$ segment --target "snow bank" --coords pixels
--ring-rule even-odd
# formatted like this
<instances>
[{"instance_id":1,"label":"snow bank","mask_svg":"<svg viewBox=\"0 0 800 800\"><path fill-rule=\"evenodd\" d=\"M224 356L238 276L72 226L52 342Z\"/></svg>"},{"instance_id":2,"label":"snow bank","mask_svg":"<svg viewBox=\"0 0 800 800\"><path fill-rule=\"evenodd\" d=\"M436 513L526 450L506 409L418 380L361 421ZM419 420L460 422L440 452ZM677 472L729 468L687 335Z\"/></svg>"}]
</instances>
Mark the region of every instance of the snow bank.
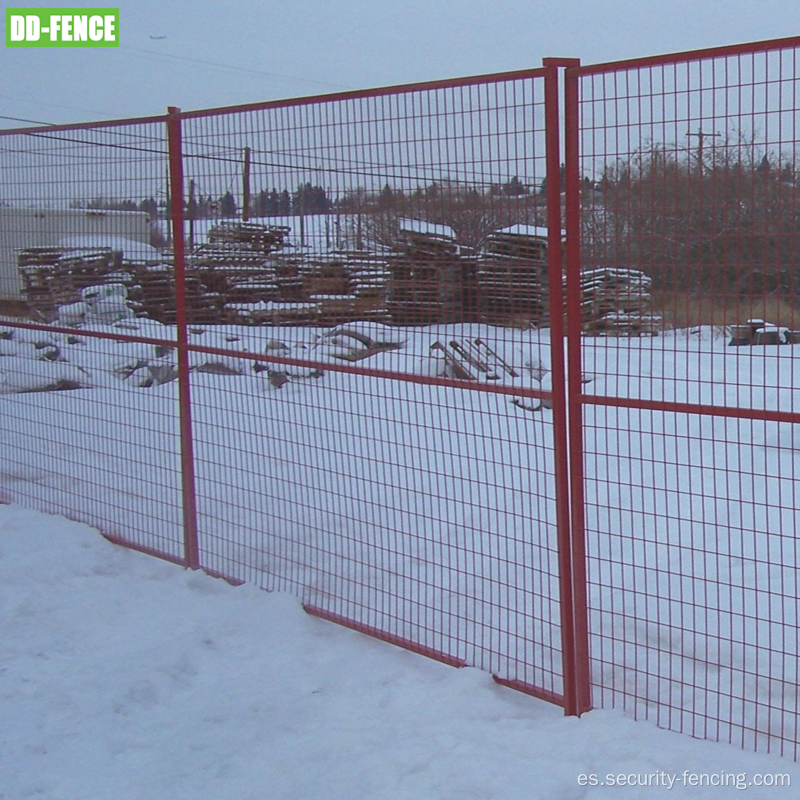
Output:
<instances>
[{"instance_id":1,"label":"snow bank","mask_svg":"<svg viewBox=\"0 0 800 800\"><path fill-rule=\"evenodd\" d=\"M558 692L561 688L551 411L520 411L499 395L326 371L322 377L290 382L278 390L260 374L192 374L199 527L205 565L235 577L301 595L304 600L466 659L470 664ZM800 426L588 405L585 409L586 520L595 701L619 705L698 736L717 736L760 748L796 741L798 545ZM68 364L108 379L93 389L5 396L1 436L0 495L59 511L170 554L180 554L181 526L177 387L174 382L140 390L120 381L119 373L146 360L175 358L151 347L80 339L71 345L49 333L20 332L0 368L49 343L68 351ZM793 346L729 347L723 333L709 328L648 339L583 339L583 361L592 394L795 411L800 409L800 366ZM550 387L548 333L464 325L390 329L401 348L373 356L358 366L425 375L442 373L429 345L437 340L484 337L510 365L523 366ZM195 343L263 353L276 340L308 358L323 329L220 327L192 335ZM226 358L216 360L220 371L237 365ZM192 354L192 366L204 366L202 354ZM316 350L333 363L335 351ZM381 327L362 327L381 339Z\"/></svg>"},{"instance_id":2,"label":"snow bank","mask_svg":"<svg viewBox=\"0 0 800 800\"><path fill-rule=\"evenodd\" d=\"M581 787L579 775L717 773L751 780L757 774L786 774L794 787L800 784L800 767L786 761L667 733L609 711L595 711L579 719L565 719L559 709L495 685L485 673L450 668L305 615L295 598L228 584L110 544L84 525L12 506L0 507L0 658L3 665L3 689L0 699L0 750L3 761L2 796L9 798L151 800L209 800L226 797L254 800L442 799L474 797L532 800L559 798L650 798L658 787ZM675 787L676 796L711 798L734 796L735 789ZM789 797L792 789L750 787L747 798Z\"/></svg>"},{"instance_id":3,"label":"snow bank","mask_svg":"<svg viewBox=\"0 0 800 800\"><path fill-rule=\"evenodd\" d=\"M45 361L16 358L0 359L0 394L10 394L54 390L74 389L94 385L86 373L69 365Z\"/></svg>"}]
</instances>

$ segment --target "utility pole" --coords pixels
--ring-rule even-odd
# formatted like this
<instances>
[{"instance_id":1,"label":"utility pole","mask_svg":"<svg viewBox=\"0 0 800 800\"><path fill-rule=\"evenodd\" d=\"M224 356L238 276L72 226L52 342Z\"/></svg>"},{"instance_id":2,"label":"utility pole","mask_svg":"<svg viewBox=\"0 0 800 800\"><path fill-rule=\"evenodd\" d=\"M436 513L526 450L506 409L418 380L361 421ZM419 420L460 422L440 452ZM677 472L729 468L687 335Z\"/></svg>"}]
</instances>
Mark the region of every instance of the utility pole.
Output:
<instances>
[{"instance_id":1,"label":"utility pole","mask_svg":"<svg viewBox=\"0 0 800 800\"><path fill-rule=\"evenodd\" d=\"M189 183L188 218L189 227L188 238L188 243L190 252L194 251L194 222L196 214L195 193L195 180L190 178Z\"/></svg>"},{"instance_id":2,"label":"utility pole","mask_svg":"<svg viewBox=\"0 0 800 800\"><path fill-rule=\"evenodd\" d=\"M705 132L698 128L697 132L687 132L686 137L692 137L696 136L698 140L697 151L698 174L702 178L704 166L703 157L703 152L704 140L707 138L720 137L722 134Z\"/></svg>"},{"instance_id":3,"label":"utility pole","mask_svg":"<svg viewBox=\"0 0 800 800\"><path fill-rule=\"evenodd\" d=\"M250 160L251 150L249 146L244 148L243 184L243 197L242 218L243 222L247 222L249 218L250 206Z\"/></svg>"},{"instance_id":4,"label":"utility pole","mask_svg":"<svg viewBox=\"0 0 800 800\"><path fill-rule=\"evenodd\" d=\"M306 194L304 185L302 183L298 192L300 223L300 241L301 247L305 247L305 194Z\"/></svg>"}]
</instances>

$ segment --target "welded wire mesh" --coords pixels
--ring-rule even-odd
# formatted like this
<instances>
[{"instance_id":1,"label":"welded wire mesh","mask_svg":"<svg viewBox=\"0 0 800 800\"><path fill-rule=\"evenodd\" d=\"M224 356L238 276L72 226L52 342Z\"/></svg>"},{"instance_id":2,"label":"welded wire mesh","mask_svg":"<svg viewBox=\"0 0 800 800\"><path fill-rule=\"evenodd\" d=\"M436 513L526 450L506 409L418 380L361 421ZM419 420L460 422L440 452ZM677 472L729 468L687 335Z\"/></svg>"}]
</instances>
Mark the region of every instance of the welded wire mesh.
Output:
<instances>
[{"instance_id":1,"label":"welded wire mesh","mask_svg":"<svg viewBox=\"0 0 800 800\"><path fill-rule=\"evenodd\" d=\"M797 42L730 48L715 54L663 57L576 69L579 160L569 180L580 205L581 256L570 291L580 295L569 324L572 341L581 337L583 456L574 484L583 494L593 698L596 706L620 706L669 728L754 749L797 755L798 569L796 534L800 517L797 490L798 386L795 351L800 326L798 286Z\"/></svg>"},{"instance_id":2,"label":"welded wire mesh","mask_svg":"<svg viewBox=\"0 0 800 800\"><path fill-rule=\"evenodd\" d=\"M612 705L696 736L797 756L797 422L793 349L800 340L797 312L796 41L567 69L564 117L560 116L555 68L181 114L145 121L0 132L0 278L6 319L0 327L4 459L1 496L89 522L120 541L228 578L298 595L310 611L452 663L487 668L500 680L578 711ZM567 134L564 165L559 154L559 123ZM566 300L567 361L561 338Z\"/></svg>"},{"instance_id":3,"label":"welded wire mesh","mask_svg":"<svg viewBox=\"0 0 800 800\"><path fill-rule=\"evenodd\" d=\"M488 668L499 679L560 703L573 689L563 680L561 591L566 484L562 385L551 378L564 356L546 331L551 305L548 278L563 238L547 206L547 161L558 163L557 107L550 106L550 139L546 142L543 70L205 112L177 113L151 124L6 133L9 213L41 215L51 227L27 237L25 222L4 226L16 262L8 281L22 280L20 298L40 325L31 336L57 340L58 368L79 367L78 352L87 353L87 378L76 391L11 396L8 432L23 449L20 461L46 470L45 490L30 472L8 496L92 522L127 544L157 551L225 577L297 594L312 611L448 661ZM99 316L98 297L84 297L86 287L123 312L121 321ZM55 461L36 453L36 437L58 443ZM19 343L32 329L9 323L9 341ZM129 251L147 217L148 241ZM125 241L99 241L103 232Z\"/></svg>"},{"instance_id":4,"label":"welded wire mesh","mask_svg":"<svg viewBox=\"0 0 800 800\"><path fill-rule=\"evenodd\" d=\"M312 610L456 663L474 664L560 703L563 692L553 415L539 405L552 367L550 337L540 331L549 313L543 74L534 74L338 96L311 102L273 103L226 111L183 114L182 126L187 195L187 274L196 274L219 295L215 312L201 317L190 337L199 548L202 566L223 575L298 594Z\"/></svg>"},{"instance_id":5,"label":"welded wire mesh","mask_svg":"<svg viewBox=\"0 0 800 800\"><path fill-rule=\"evenodd\" d=\"M29 129L25 133L0 133L0 285L5 316L0 325L0 390L2 394L3 461L0 488L4 500L25 503L95 525L108 535L174 559L182 559L183 545L178 414L174 387L165 382L174 370L175 330L142 309L176 304L169 241L170 231L164 205L167 195L167 152L164 122L159 119L140 123Z\"/></svg>"}]
</instances>

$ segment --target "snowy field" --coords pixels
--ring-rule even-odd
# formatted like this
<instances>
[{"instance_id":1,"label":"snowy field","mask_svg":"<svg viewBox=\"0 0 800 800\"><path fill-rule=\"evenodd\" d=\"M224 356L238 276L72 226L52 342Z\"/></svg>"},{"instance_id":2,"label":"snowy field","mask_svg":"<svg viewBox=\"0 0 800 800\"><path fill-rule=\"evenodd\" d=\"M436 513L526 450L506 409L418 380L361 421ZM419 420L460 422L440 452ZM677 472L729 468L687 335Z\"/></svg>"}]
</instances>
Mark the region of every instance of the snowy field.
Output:
<instances>
[{"instance_id":1,"label":"snowy field","mask_svg":"<svg viewBox=\"0 0 800 800\"><path fill-rule=\"evenodd\" d=\"M479 668L559 694L562 690L551 410L521 410L507 396L411 382L289 367L289 382L279 389L247 360L192 353L192 375L199 528L203 566L265 588L293 593L303 601L449 654ZM585 413L586 495L590 636L594 705L622 707L665 727L754 749L797 754L798 720L798 491L800 428L791 424L589 406ZM182 554L176 382L143 386L174 366L174 350L20 331L0 342L4 413L1 431L0 498L56 511L173 556ZM652 339L584 339L584 391L589 394L791 411L800 410L797 346L730 347L719 331L675 331ZM435 341L485 338L520 372L519 386L550 388L550 343L547 333L468 325L401 329L361 324L372 339L400 346L357 365L427 376L447 374L446 364L429 349ZM193 334L193 343L334 363L345 347L311 328L215 328ZM73 391L17 393L57 378L83 387ZM174 339L174 330L140 322L140 335ZM56 360L37 360L52 347Z\"/></svg>"},{"instance_id":2,"label":"snowy field","mask_svg":"<svg viewBox=\"0 0 800 800\"><path fill-rule=\"evenodd\" d=\"M732 746L698 741L630 720L617 711L595 711L579 719L565 719L556 707L495 685L486 673L472 669L456 670L306 615L295 598L226 583L110 544L85 525L9 505L0 507L0 797L4 800L218 800L311 800L479 798L505 800L657 797L727 798L787 798L800 786L800 767L786 759L743 752ZM650 785L608 786L608 775L633 783ZM783 786L760 787L748 784L779 779ZM584 785L592 774L607 785Z\"/></svg>"}]
</instances>

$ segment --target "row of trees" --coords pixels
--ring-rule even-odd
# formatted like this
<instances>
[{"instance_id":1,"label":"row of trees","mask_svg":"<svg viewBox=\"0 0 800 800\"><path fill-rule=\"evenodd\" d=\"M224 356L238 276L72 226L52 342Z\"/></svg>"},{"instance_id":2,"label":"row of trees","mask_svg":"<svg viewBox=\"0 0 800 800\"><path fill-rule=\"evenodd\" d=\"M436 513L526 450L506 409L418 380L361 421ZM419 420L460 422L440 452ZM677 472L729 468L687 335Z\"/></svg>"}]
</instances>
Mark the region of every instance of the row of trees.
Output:
<instances>
[{"instance_id":1,"label":"row of trees","mask_svg":"<svg viewBox=\"0 0 800 800\"><path fill-rule=\"evenodd\" d=\"M292 194L286 189L261 189L250 197L249 216L283 216L305 214L368 212L379 210L414 211L423 203L435 202L479 206L489 198L495 201L503 198L541 200L546 190L546 178L535 192L516 175L505 183L491 185L487 191L451 184L434 182L407 192L386 183L380 191L369 191L360 187L343 191L334 200L325 188L308 182L300 185ZM232 192L228 191L219 197L201 194L188 198L186 205L187 214L196 219L215 216L236 217L242 212L239 202ZM73 206L77 208L129 211L143 211L154 217L169 215L169 198L157 200L152 196L138 201L131 199L115 200L99 197L87 201L74 201Z\"/></svg>"},{"instance_id":2,"label":"row of trees","mask_svg":"<svg viewBox=\"0 0 800 800\"><path fill-rule=\"evenodd\" d=\"M583 226L584 263L607 264L642 269L654 278L654 288L681 291L711 291L725 294L800 293L800 193L793 162L776 155L755 157L750 143L728 142L701 157L655 146L607 167L597 187L584 195Z\"/></svg>"},{"instance_id":3,"label":"row of trees","mask_svg":"<svg viewBox=\"0 0 800 800\"><path fill-rule=\"evenodd\" d=\"M281 216L297 214L316 214L329 212L333 207L323 188L307 184L300 187L292 194L285 190L279 192L274 188L270 191L262 190L250 199L250 216ZM143 211L154 217L168 217L170 204L169 197L158 200L152 197L144 198L138 201L132 199L114 200L98 197L88 201L76 201L71 205L76 208L128 211ZM218 197L201 194L186 200L186 213L188 217L198 219L217 216L228 218L240 216L241 212L239 203L234 195L229 191Z\"/></svg>"}]
</instances>

